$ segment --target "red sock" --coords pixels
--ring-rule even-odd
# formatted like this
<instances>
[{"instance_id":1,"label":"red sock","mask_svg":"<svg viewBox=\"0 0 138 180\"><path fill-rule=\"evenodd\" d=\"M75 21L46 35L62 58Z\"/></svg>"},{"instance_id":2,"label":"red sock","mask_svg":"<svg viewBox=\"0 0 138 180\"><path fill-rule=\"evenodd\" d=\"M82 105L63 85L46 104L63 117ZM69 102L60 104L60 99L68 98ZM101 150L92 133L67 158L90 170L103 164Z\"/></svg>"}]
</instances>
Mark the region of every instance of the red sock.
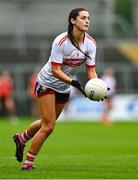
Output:
<instances>
[{"instance_id":1,"label":"red sock","mask_svg":"<svg viewBox=\"0 0 138 180\"><path fill-rule=\"evenodd\" d=\"M21 134L21 136L23 143L25 143L30 140L33 136L30 135L27 129L25 132Z\"/></svg>"},{"instance_id":2,"label":"red sock","mask_svg":"<svg viewBox=\"0 0 138 180\"><path fill-rule=\"evenodd\" d=\"M36 155L28 151L25 162L25 164L31 164L32 165L35 159Z\"/></svg>"}]
</instances>

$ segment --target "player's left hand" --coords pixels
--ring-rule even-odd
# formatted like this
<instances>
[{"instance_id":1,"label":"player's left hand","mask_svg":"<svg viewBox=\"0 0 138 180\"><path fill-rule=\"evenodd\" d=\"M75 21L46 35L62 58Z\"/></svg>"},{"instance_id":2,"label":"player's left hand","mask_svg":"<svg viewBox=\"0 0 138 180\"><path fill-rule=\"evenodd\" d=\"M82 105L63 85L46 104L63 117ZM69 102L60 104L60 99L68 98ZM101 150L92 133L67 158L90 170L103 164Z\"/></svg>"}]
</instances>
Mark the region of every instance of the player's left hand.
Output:
<instances>
[{"instance_id":1,"label":"player's left hand","mask_svg":"<svg viewBox=\"0 0 138 180\"><path fill-rule=\"evenodd\" d=\"M100 101L104 101L107 97L106 95L103 100L102 98ZM110 91L110 87L107 87L107 91Z\"/></svg>"}]
</instances>

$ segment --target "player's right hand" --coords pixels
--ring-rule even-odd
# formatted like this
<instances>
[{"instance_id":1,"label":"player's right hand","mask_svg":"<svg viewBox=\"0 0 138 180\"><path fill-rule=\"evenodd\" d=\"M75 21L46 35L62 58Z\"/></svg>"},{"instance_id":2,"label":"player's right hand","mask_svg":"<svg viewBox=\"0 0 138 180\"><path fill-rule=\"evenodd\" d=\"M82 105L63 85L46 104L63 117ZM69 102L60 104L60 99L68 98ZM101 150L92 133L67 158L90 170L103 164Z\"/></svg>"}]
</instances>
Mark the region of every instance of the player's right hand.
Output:
<instances>
[{"instance_id":1,"label":"player's right hand","mask_svg":"<svg viewBox=\"0 0 138 180\"><path fill-rule=\"evenodd\" d=\"M75 80L72 80L71 85L76 88L86 97L87 97L84 90L81 85L79 81Z\"/></svg>"}]
</instances>

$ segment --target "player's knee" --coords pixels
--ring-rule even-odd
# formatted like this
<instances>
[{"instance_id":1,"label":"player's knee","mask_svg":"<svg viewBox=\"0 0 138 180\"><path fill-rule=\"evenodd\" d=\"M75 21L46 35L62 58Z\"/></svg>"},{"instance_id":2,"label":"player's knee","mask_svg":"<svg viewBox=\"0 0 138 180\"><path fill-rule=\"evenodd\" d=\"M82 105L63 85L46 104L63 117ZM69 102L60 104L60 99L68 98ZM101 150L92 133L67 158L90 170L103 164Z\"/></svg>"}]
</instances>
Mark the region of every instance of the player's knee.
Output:
<instances>
[{"instance_id":1,"label":"player's knee","mask_svg":"<svg viewBox=\"0 0 138 180\"><path fill-rule=\"evenodd\" d=\"M47 123L46 125L41 128L41 129L46 136L49 135L53 132L55 125L55 123Z\"/></svg>"},{"instance_id":2,"label":"player's knee","mask_svg":"<svg viewBox=\"0 0 138 180\"><path fill-rule=\"evenodd\" d=\"M54 125L48 125L47 128L47 133L48 135L52 133L54 129Z\"/></svg>"}]
</instances>

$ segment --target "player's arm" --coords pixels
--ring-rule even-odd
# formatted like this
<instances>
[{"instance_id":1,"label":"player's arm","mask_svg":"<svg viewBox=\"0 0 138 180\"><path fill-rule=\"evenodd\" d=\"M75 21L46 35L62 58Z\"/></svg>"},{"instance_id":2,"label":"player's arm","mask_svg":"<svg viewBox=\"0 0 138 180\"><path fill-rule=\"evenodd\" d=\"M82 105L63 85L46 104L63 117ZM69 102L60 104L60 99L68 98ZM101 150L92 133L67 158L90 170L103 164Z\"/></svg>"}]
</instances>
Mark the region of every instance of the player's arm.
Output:
<instances>
[{"instance_id":1,"label":"player's arm","mask_svg":"<svg viewBox=\"0 0 138 180\"><path fill-rule=\"evenodd\" d=\"M61 64L51 63L52 67L52 71L53 75L54 76L60 80L68 84L71 84L72 80L72 78L71 78L64 73L61 69Z\"/></svg>"},{"instance_id":2,"label":"player's arm","mask_svg":"<svg viewBox=\"0 0 138 180\"><path fill-rule=\"evenodd\" d=\"M80 81L74 80L65 74L61 69L61 65L53 63L52 64L52 70L53 76L54 76L60 80L69 84L76 88L85 96L86 96L86 95L80 83L78 82Z\"/></svg>"},{"instance_id":3,"label":"player's arm","mask_svg":"<svg viewBox=\"0 0 138 180\"><path fill-rule=\"evenodd\" d=\"M96 72L95 66L91 67L90 66L86 66L86 70L88 78L88 79L97 78L98 78L98 76Z\"/></svg>"}]
</instances>

